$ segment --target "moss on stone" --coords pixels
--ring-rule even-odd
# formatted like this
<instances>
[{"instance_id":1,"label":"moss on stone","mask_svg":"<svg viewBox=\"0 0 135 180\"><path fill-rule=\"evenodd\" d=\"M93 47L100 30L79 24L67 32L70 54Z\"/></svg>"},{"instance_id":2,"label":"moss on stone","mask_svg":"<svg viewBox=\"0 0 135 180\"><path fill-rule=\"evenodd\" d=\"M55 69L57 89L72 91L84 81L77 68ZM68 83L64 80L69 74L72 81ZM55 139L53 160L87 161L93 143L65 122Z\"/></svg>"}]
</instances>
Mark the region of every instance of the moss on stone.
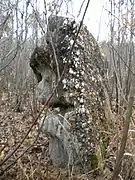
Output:
<instances>
[{"instance_id":1,"label":"moss on stone","mask_svg":"<svg viewBox=\"0 0 135 180\"><path fill-rule=\"evenodd\" d=\"M99 164L98 158L96 154L93 154L91 160L91 165L92 169L94 169L98 168L98 162Z\"/></svg>"}]
</instances>

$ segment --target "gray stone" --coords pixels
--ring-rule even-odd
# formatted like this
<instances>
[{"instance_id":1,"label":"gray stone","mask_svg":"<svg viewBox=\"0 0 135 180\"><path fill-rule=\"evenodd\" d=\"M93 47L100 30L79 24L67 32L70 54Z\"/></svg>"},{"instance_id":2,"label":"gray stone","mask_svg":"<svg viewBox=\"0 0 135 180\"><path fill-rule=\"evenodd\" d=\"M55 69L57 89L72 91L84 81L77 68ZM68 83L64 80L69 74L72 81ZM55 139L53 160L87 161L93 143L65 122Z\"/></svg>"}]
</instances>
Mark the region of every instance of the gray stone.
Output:
<instances>
[{"instance_id":1,"label":"gray stone","mask_svg":"<svg viewBox=\"0 0 135 180\"><path fill-rule=\"evenodd\" d=\"M43 103L47 100L55 87L57 87L49 103L52 108L52 110L48 112L46 118L42 118L39 122L42 132L50 136L49 145L49 152L54 166L61 167L68 167L73 166L81 172L87 172L92 170L92 157L96 154L99 149L101 138L100 130L103 128L103 123L105 123L104 102L105 99L102 85L106 80L106 63L101 55L99 47L96 41L84 25L81 28L74 47L71 54L71 50L79 25L73 20L68 19L64 20L58 17L51 20L51 16L48 23L49 29L47 33L47 45L44 47L36 47L31 56L30 65L38 81L37 94L38 98ZM59 75L62 75L60 83L59 80ZM55 110L59 107L59 111ZM55 26L57 23L57 30ZM53 22L53 25L49 24Z\"/></svg>"}]
</instances>

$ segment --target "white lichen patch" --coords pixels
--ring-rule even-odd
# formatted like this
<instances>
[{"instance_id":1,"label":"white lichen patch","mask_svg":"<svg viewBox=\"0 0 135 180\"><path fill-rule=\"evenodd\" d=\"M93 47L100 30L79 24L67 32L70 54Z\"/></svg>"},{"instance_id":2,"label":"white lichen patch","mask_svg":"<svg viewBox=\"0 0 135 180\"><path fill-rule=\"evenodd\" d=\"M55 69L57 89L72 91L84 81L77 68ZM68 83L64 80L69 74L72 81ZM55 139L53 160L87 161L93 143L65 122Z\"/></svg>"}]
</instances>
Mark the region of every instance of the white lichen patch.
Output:
<instances>
[{"instance_id":1,"label":"white lichen patch","mask_svg":"<svg viewBox=\"0 0 135 180\"><path fill-rule=\"evenodd\" d=\"M80 51L78 49L76 52L77 57L78 56L80 55Z\"/></svg>"},{"instance_id":2,"label":"white lichen patch","mask_svg":"<svg viewBox=\"0 0 135 180\"><path fill-rule=\"evenodd\" d=\"M73 97L74 95L75 94L71 93L70 92L69 97Z\"/></svg>"},{"instance_id":3,"label":"white lichen patch","mask_svg":"<svg viewBox=\"0 0 135 180\"><path fill-rule=\"evenodd\" d=\"M80 86L79 83L77 84L75 84L75 88L78 89L79 89Z\"/></svg>"},{"instance_id":4,"label":"white lichen patch","mask_svg":"<svg viewBox=\"0 0 135 180\"><path fill-rule=\"evenodd\" d=\"M79 108L78 112L81 113L81 114L86 112L86 111L85 107L79 107Z\"/></svg>"},{"instance_id":5,"label":"white lichen patch","mask_svg":"<svg viewBox=\"0 0 135 180\"><path fill-rule=\"evenodd\" d=\"M85 122L83 123L82 124L82 128L85 128L87 125L87 123Z\"/></svg>"},{"instance_id":6,"label":"white lichen patch","mask_svg":"<svg viewBox=\"0 0 135 180\"><path fill-rule=\"evenodd\" d=\"M71 47L72 46L74 42L75 41L71 39L70 42Z\"/></svg>"},{"instance_id":7,"label":"white lichen patch","mask_svg":"<svg viewBox=\"0 0 135 180\"><path fill-rule=\"evenodd\" d=\"M76 72L71 68L70 67L69 72L70 74L74 74L75 76Z\"/></svg>"},{"instance_id":8,"label":"white lichen patch","mask_svg":"<svg viewBox=\"0 0 135 180\"><path fill-rule=\"evenodd\" d=\"M76 69L77 67L78 69L78 63L75 62L74 64Z\"/></svg>"},{"instance_id":9,"label":"white lichen patch","mask_svg":"<svg viewBox=\"0 0 135 180\"><path fill-rule=\"evenodd\" d=\"M84 93L85 92L85 88L81 88L81 92Z\"/></svg>"},{"instance_id":10,"label":"white lichen patch","mask_svg":"<svg viewBox=\"0 0 135 180\"><path fill-rule=\"evenodd\" d=\"M83 71L79 72L82 74L80 75L84 75L85 72Z\"/></svg>"},{"instance_id":11,"label":"white lichen patch","mask_svg":"<svg viewBox=\"0 0 135 180\"><path fill-rule=\"evenodd\" d=\"M84 98L82 96L79 100L82 105L84 102Z\"/></svg>"},{"instance_id":12,"label":"white lichen patch","mask_svg":"<svg viewBox=\"0 0 135 180\"><path fill-rule=\"evenodd\" d=\"M63 63L67 63L67 58L65 56L63 59Z\"/></svg>"},{"instance_id":13,"label":"white lichen patch","mask_svg":"<svg viewBox=\"0 0 135 180\"><path fill-rule=\"evenodd\" d=\"M91 82L92 81L96 82L96 79L93 75L91 78Z\"/></svg>"},{"instance_id":14,"label":"white lichen patch","mask_svg":"<svg viewBox=\"0 0 135 180\"><path fill-rule=\"evenodd\" d=\"M81 84L81 85L83 88L85 84L84 83L83 81Z\"/></svg>"}]
</instances>

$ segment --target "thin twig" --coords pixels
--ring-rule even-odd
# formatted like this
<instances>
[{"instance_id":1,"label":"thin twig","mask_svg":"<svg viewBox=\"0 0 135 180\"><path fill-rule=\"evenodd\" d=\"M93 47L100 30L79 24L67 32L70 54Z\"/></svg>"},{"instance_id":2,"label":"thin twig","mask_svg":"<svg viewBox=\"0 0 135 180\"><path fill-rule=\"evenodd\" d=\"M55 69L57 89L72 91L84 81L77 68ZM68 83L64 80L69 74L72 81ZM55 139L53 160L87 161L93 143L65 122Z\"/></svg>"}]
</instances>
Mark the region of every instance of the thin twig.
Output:
<instances>
[{"instance_id":1,"label":"thin twig","mask_svg":"<svg viewBox=\"0 0 135 180\"><path fill-rule=\"evenodd\" d=\"M112 12L105 8L105 10L115 18L120 22L129 30L131 29L127 26L128 25L122 22L121 21L118 17L113 14ZM135 35L135 33L133 31L131 32L134 37Z\"/></svg>"},{"instance_id":2,"label":"thin twig","mask_svg":"<svg viewBox=\"0 0 135 180\"><path fill-rule=\"evenodd\" d=\"M125 65L130 71L133 75L134 77L135 75L135 74L131 69L128 64L124 61L123 57L119 54L116 48L111 44L108 44L112 46L110 47L117 53L119 57Z\"/></svg>"},{"instance_id":3,"label":"thin twig","mask_svg":"<svg viewBox=\"0 0 135 180\"><path fill-rule=\"evenodd\" d=\"M85 1L86 0L83 0L83 1L80 7L77 17L79 17L81 13L83 5L84 5Z\"/></svg>"}]
</instances>

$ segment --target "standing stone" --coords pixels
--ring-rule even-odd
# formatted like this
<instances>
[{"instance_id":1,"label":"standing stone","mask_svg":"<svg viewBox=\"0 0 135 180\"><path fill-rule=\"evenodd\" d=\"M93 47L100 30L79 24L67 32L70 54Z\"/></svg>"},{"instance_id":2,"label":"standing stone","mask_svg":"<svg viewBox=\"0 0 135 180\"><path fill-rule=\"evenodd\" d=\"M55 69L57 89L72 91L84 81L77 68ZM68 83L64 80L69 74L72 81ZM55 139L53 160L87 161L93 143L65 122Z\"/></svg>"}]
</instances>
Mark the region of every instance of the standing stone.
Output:
<instances>
[{"instance_id":1,"label":"standing stone","mask_svg":"<svg viewBox=\"0 0 135 180\"><path fill-rule=\"evenodd\" d=\"M39 123L42 128L42 132L49 135L50 138L49 143L49 152L54 166L61 167L72 167L76 170L82 173L87 172L98 166L98 153L100 149L100 144L102 140L102 136L101 132L106 122L104 107L104 102L105 98L102 85L106 80L106 71L107 73L106 63L101 55L99 47L94 37L90 34L85 25L82 26L75 43L72 53L71 50L79 25L74 20L60 17L61 18L50 17L48 21L48 29L46 38L47 44L45 47L36 47L30 59L30 65L38 81L37 94L40 101L45 102L51 94L53 88L59 83L58 86L49 103L52 108L52 110L48 112L46 118L42 118ZM59 81L59 75L62 76L60 83Z\"/></svg>"}]
</instances>

